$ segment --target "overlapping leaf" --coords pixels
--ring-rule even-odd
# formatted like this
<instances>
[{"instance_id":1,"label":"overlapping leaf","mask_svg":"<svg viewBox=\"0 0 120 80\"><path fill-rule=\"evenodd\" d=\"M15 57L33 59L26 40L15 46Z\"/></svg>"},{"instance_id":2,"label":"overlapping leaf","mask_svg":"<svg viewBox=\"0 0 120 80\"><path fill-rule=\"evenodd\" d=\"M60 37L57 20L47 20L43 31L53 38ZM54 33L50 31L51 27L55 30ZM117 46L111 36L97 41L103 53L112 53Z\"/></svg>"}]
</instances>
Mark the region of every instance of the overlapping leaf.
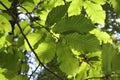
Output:
<instances>
[{"instance_id":1,"label":"overlapping leaf","mask_svg":"<svg viewBox=\"0 0 120 80\"><path fill-rule=\"evenodd\" d=\"M101 42L106 43L112 43L112 40L109 34L100 30L99 28L95 28L97 29L92 29L94 30L90 31L90 33L95 35L98 39L100 42L101 45L103 43Z\"/></svg>"},{"instance_id":2,"label":"overlapping leaf","mask_svg":"<svg viewBox=\"0 0 120 80\"><path fill-rule=\"evenodd\" d=\"M87 63L83 62L80 67L79 69L79 73L77 75L75 80L84 80L87 76L86 72L89 67Z\"/></svg>"},{"instance_id":3,"label":"overlapping leaf","mask_svg":"<svg viewBox=\"0 0 120 80\"><path fill-rule=\"evenodd\" d=\"M81 15L79 16L80 15L76 16L72 16L67 18L65 18L60 21L54 26L52 30L56 33L69 33L73 32L86 33L93 29L94 27L94 26L91 21L91 20L88 19Z\"/></svg>"},{"instance_id":4,"label":"overlapping leaf","mask_svg":"<svg viewBox=\"0 0 120 80\"><path fill-rule=\"evenodd\" d=\"M48 33L45 39L45 40L40 43L38 43L38 46L36 50L35 50L40 58L41 61L45 63L48 63L49 62L54 58L56 49L56 45L55 40L51 37L50 33L49 35Z\"/></svg>"},{"instance_id":5,"label":"overlapping leaf","mask_svg":"<svg viewBox=\"0 0 120 80\"><path fill-rule=\"evenodd\" d=\"M67 40L68 44L70 44L70 46L74 49L83 53L84 52L91 52L99 50L99 42L95 36L93 35L87 34L89 35L82 35L77 33L73 33L73 34L66 35L65 39Z\"/></svg>"},{"instance_id":6,"label":"overlapping leaf","mask_svg":"<svg viewBox=\"0 0 120 80\"><path fill-rule=\"evenodd\" d=\"M43 35L39 33L32 33L28 35L27 36L27 37L29 41L31 46L34 47L35 44L40 40L41 40ZM26 50L30 50L29 47L28 43L25 41L25 44Z\"/></svg>"},{"instance_id":7,"label":"overlapping leaf","mask_svg":"<svg viewBox=\"0 0 120 80\"><path fill-rule=\"evenodd\" d=\"M59 43L57 49L57 60L59 64L60 62L60 69L68 75L74 76L78 73L79 67L79 63L77 59L77 57L76 59L72 52L70 48L68 48L70 47L65 44L61 43Z\"/></svg>"},{"instance_id":8,"label":"overlapping leaf","mask_svg":"<svg viewBox=\"0 0 120 80\"><path fill-rule=\"evenodd\" d=\"M13 49L17 47L13 47L12 49L12 46L8 47L7 53L4 51L2 51L3 49L0 50L0 56L1 54L0 59L0 66L2 70L3 68L3 72L1 73L0 74L0 75L4 75L4 77L3 80L4 80L4 78L7 78L5 80L12 80L16 79L14 80L18 79L14 77L19 76L19 79L21 75L21 79L22 78L26 80L27 80L27 76L25 76L23 77L22 75L16 73L19 73L20 69L20 63L19 58L20 60L20 56L21 52L20 54L17 49Z\"/></svg>"},{"instance_id":9,"label":"overlapping leaf","mask_svg":"<svg viewBox=\"0 0 120 80\"><path fill-rule=\"evenodd\" d=\"M32 28L31 29L30 25L28 21L23 21L19 23L22 29L22 30L24 33L26 35L31 32ZM16 36L20 36L20 32L21 33L18 26L16 26L14 32L15 37Z\"/></svg>"},{"instance_id":10,"label":"overlapping leaf","mask_svg":"<svg viewBox=\"0 0 120 80\"><path fill-rule=\"evenodd\" d=\"M46 22L45 21L46 26L50 27L52 25L56 22L58 22L65 14L66 13L69 6L69 4L65 5L58 6L52 9L49 13L47 17Z\"/></svg>"}]
</instances>

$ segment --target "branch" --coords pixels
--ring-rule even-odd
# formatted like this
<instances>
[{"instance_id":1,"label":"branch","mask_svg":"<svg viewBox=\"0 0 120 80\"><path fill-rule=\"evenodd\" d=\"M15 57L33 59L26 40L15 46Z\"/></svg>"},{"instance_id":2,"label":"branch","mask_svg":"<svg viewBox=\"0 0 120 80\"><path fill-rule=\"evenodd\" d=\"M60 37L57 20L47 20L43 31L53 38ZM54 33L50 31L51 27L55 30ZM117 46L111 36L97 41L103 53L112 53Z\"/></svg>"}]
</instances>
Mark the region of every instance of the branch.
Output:
<instances>
[{"instance_id":1,"label":"branch","mask_svg":"<svg viewBox=\"0 0 120 80\"><path fill-rule=\"evenodd\" d=\"M42 25L36 21L34 21L34 22L40 26L42 27L40 28L43 28L49 33L57 39L58 39L60 38L56 36L52 33L50 31L48 28ZM29 11L25 8L23 6L19 5L19 7L23 8L29 15L30 16L26 15L30 18L28 19L33 20L33 18L29 13ZM31 21L31 22L32 22L32 21Z\"/></svg>"},{"instance_id":2,"label":"branch","mask_svg":"<svg viewBox=\"0 0 120 80\"><path fill-rule=\"evenodd\" d=\"M30 80L32 76L36 71L39 67L39 64L32 73L28 79L29 80Z\"/></svg>"},{"instance_id":3,"label":"branch","mask_svg":"<svg viewBox=\"0 0 120 80\"><path fill-rule=\"evenodd\" d=\"M21 26L20 25L16 16L14 16L16 15L12 13L7 6L0 1L0 3L7 11L8 9L8 11L13 18L15 20L18 27L22 35L26 41L29 47L36 57L39 63L38 65L40 66L41 64L44 68L45 69L49 72L51 73L58 78L58 79L63 80L62 78L53 72L44 65L40 60L37 54L32 47L29 41L26 36L22 30ZM37 69L37 68L36 67L36 69ZM33 74L33 73L32 72L32 74Z\"/></svg>"}]
</instances>

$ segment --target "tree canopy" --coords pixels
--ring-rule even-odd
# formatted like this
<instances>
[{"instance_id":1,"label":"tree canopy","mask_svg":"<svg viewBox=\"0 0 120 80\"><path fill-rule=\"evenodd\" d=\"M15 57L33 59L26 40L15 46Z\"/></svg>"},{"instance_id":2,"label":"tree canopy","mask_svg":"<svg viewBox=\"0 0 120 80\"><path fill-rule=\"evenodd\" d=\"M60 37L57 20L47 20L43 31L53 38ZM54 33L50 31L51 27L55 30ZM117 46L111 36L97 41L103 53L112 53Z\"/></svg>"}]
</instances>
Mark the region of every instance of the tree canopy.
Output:
<instances>
[{"instance_id":1,"label":"tree canopy","mask_svg":"<svg viewBox=\"0 0 120 80\"><path fill-rule=\"evenodd\" d=\"M33 75L40 65L44 69L39 75L38 80L97 80L120 80L120 61L119 63L120 55L120 4L119 6L120 0L0 0L0 80L30 80ZM36 58L38 65L31 75L27 75L29 68L28 61L27 63L28 57L25 55L32 51Z\"/></svg>"}]
</instances>

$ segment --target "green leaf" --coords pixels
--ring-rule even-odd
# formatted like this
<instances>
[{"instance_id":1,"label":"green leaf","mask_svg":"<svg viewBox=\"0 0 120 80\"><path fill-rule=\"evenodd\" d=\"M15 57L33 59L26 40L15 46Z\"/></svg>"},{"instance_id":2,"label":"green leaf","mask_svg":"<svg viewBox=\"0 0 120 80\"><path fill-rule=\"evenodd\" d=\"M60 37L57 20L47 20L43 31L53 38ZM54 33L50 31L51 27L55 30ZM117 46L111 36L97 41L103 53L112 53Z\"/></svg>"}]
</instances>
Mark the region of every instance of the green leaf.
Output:
<instances>
[{"instance_id":1,"label":"green leaf","mask_svg":"<svg viewBox=\"0 0 120 80\"><path fill-rule=\"evenodd\" d=\"M6 19L11 20L12 20L12 15L11 17L8 13L0 12L0 15L4 16Z\"/></svg>"},{"instance_id":2,"label":"green leaf","mask_svg":"<svg viewBox=\"0 0 120 80\"><path fill-rule=\"evenodd\" d=\"M95 23L100 23L98 24L104 25L106 23L104 23L106 15L105 16L105 11L103 10L101 5L93 3L89 1L85 1L84 4L84 8L85 8L87 13L91 20Z\"/></svg>"},{"instance_id":3,"label":"green leaf","mask_svg":"<svg viewBox=\"0 0 120 80\"><path fill-rule=\"evenodd\" d=\"M104 5L105 4L107 0L91 0L89 1L93 2L97 4Z\"/></svg>"},{"instance_id":4,"label":"green leaf","mask_svg":"<svg viewBox=\"0 0 120 80\"><path fill-rule=\"evenodd\" d=\"M88 76L89 74L88 78L93 78L94 80L99 79L100 79L101 76L102 78L101 73L101 67L100 66L102 65L98 64L93 68L90 68L89 72ZM96 78L94 78L95 76ZM97 78L97 77L98 77L99 78Z\"/></svg>"},{"instance_id":5,"label":"green leaf","mask_svg":"<svg viewBox=\"0 0 120 80\"><path fill-rule=\"evenodd\" d=\"M35 4L38 4L40 1L41 0L33 0Z\"/></svg>"},{"instance_id":6,"label":"green leaf","mask_svg":"<svg viewBox=\"0 0 120 80\"><path fill-rule=\"evenodd\" d=\"M82 7L82 0L73 0L70 5L68 9L68 15L71 16L76 15L80 15Z\"/></svg>"},{"instance_id":7,"label":"green leaf","mask_svg":"<svg viewBox=\"0 0 120 80\"><path fill-rule=\"evenodd\" d=\"M79 69L79 73L77 75L75 80L84 80L87 76L86 72L87 72L88 67L89 67L87 63L83 62L80 67Z\"/></svg>"},{"instance_id":8,"label":"green leaf","mask_svg":"<svg viewBox=\"0 0 120 80\"><path fill-rule=\"evenodd\" d=\"M102 42L106 44L107 43L108 43L112 44L112 40L110 35L107 33L102 31L98 28L96 28L91 31L90 32L90 33L95 35L100 42L101 45L102 43Z\"/></svg>"},{"instance_id":9,"label":"green leaf","mask_svg":"<svg viewBox=\"0 0 120 80\"><path fill-rule=\"evenodd\" d=\"M48 15L45 23L48 27L52 26L52 25L60 20L61 20L61 19L65 14L66 13L69 6L69 2L67 5L64 5L58 6L54 8L50 11Z\"/></svg>"},{"instance_id":10,"label":"green leaf","mask_svg":"<svg viewBox=\"0 0 120 80\"><path fill-rule=\"evenodd\" d=\"M52 30L56 33L68 33L73 32L86 33L88 32L94 28L94 26L90 20L81 15L79 16L80 15L76 16L72 16L67 18L65 18L60 21L54 26Z\"/></svg>"},{"instance_id":11,"label":"green leaf","mask_svg":"<svg viewBox=\"0 0 120 80\"><path fill-rule=\"evenodd\" d=\"M24 2L22 4L23 7L30 12L32 12L33 8L34 10L35 5L33 0L24 0ZM20 7L21 11L25 11L22 7L21 9ZM28 7L28 5L29 5L29 6Z\"/></svg>"},{"instance_id":12,"label":"green leaf","mask_svg":"<svg viewBox=\"0 0 120 80\"><path fill-rule=\"evenodd\" d=\"M93 35L87 34L89 35L83 35L76 33L71 33L73 34L69 34L65 36L65 40L66 39L68 44L74 49L82 53L87 52L91 52L99 50L99 46L100 48L99 43L99 42L95 36Z\"/></svg>"},{"instance_id":13,"label":"green leaf","mask_svg":"<svg viewBox=\"0 0 120 80\"><path fill-rule=\"evenodd\" d=\"M0 31L5 32L6 33L11 31L11 26L7 19L8 18L3 17L5 16L0 15Z\"/></svg>"},{"instance_id":14,"label":"green leaf","mask_svg":"<svg viewBox=\"0 0 120 80\"><path fill-rule=\"evenodd\" d=\"M113 8L116 13L120 16L120 4L119 6L120 0L110 0L110 4L111 3Z\"/></svg>"},{"instance_id":15,"label":"green leaf","mask_svg":"<svg viewBox=\"0 0 120 80\"><path fill-rule=\"evenodd\" d=\"M26 35L31 32L32 28L31 29L30 25L28 21L23 21L19 23L25 35ZM15 37L16 36L20 36L21 34L21 32L18 26L16 26L14 32Z\"/></svg>"},{"instance_id":16,"label":"green leaf","mask_svg":"<svg viewBox=\"0 0 120 80\"><path fill-rule=\"evenodd\" d=\"M86 54L86 55L89 59L89 62L88 62L90 66L90 68L88 70L88 77L87 78L100 77L101 77L101 73L102 69L101 64L101 52L102 54L101 50L94 52Z\"/></svg>"},{"instance_id":17,"label":"green leaf","mask_svg":"<svg viewBox=\"0 0 120 80\"><path fill-rule=\"evenodd\" d=\"M11 79L13 80L28 80L28 77L24 75L17 75L13 78Z\"/></svg>"},{"instance_id":18,"label":"green leaf","mask_svg":"<svg viewBox=\"0 0 120 80\"><path fill-rule=\"evenodd\" d=\"M43 42L39 43L38 42L38 46L36 50L35 50L37 53L40 59L43 63L48 63L49 62L54 58L56 49L56 45L55 41L51 36L50 34L47 34L47 36Z\"/></svg>"},{"instance_id":19,"label":"green leaf","mask_svg":"<svg viewBox=\"0 0 120 80\"><path fill-rule=\"evenodd\" d=\"M29 67L27 63L22 63L21 66L21 72L26 72L27 73L29 69Z\"/></svg>"},{"instance_id":20,"label":"green leaf","mask_svg":"<svg viewBox=\"0 0 120 80\"><path fill-rule=\"evenodd\" d=\"M6 41L6 37L7 35L0 33L0 47L1 49L4 45Z\"/></svg>"},{"instance_id":21,"label":"green leaf","mask_svg":"<svg viewBox=\"0 0 120 80\"><path fill-rule=\"evenodd\" d=\"M113 48L111 44L104 44L102 48L102 69L104 74L111 74L112 72L112 67L111 69L112 65L111 67L112 60L112 58L116 53L116 49Z\"/></svg>"},{"instance_id":22,"label":"green leaf","mask_svg":"<svg viewBox=\"0 0 120 80\"><path fill-rule=\"evenodd\" d=\"M5 80L9 80L4 76L6 75L1 74L6 70L1 68L0 69L0 79Z\"/></svg>"},{"instance_id":23,"label":"green leaf","mask_svg":"<svg viewBox=\"0 0 120 80\"><path fill-rule=\"evenodd\" d=\"M119 60L120 58L120 54L119 53L115 55L114 55L112 59L112 71L116 72L120 72L120 64Z\"/></svg>"},{"instance_id":24,"label":"green leaf","mask_svg":"<svg viewBox=\"0 0 120 80\"><path fill-rule=\"evenodd\" d=\"M76 59L72 52L70 48L66 45L62 43L59 43L57 47L57 60L59 64L60 62L60 69L68 75L75 76L78 72L79 67L79 63L77 59L77 57Z\"/></svg>"},{"instance_id":25,"label":"green leaf","mask_svg":"<svg viewBox=\"0 0 120 80\"><path fill-rule=\"evenodd\" d=\"M31 46L34 47L34 46L38 41L42 39L42 34L40 33L36 33L38 32L29 34L26 36L29 41ZM29 47L28 43L27 43L25 39L25 46L26 50L30 50Z\"/></svg>"},{"instance_id":26,"label":"green leaf","mask_svg":"<svg viewBox=\"0 0 120 80\"><path fill-rule=\"evenodd\" d=\"M21 75L16 73L19 73L20 69L21 62L18 60L21 60L20 56L21 52L20 54L17 48L18 47L12 46L10 46L6 48L9 50L3 51L2 52L3 49L0 50L0 56L1 54L0 59L0 67L4 69L6 69L1 73L9 80L15 80L13 79L17 76L19 76ZM23 78L23 80L28 80L24 78Z\"/></svg>"},{"instance_id":27,"label":"green leaf","mask_svg":"<svg viewBox=\"0 0 120 80\"><path fill-rule=\"evenodd\" d=\"M10 0L0 0L4 5L6 5L7 8L10 8L11 4L12 3L8 1ZM1 4L0 5L0 9L5 10L6 10Z\"/></svg>"}]
</instances>

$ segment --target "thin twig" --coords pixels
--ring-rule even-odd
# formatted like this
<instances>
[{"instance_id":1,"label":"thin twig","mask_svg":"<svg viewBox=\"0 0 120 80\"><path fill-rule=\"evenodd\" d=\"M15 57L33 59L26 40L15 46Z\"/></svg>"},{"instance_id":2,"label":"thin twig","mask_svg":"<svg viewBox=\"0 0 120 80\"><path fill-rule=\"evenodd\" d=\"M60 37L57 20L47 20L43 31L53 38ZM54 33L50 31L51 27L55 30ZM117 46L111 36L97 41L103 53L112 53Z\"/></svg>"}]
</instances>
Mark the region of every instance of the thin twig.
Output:
<instances>
[{"instance_id":1,"label":"thin twig","mask_svg":"<svg viewBox=\"0 0 120 80\"><path fill-rule=\"evenodd\" d=\"M32 73L28 79L29 80L31 79L32 75L36 72L39 67L40 64L38 64L38 65Z\"/></svg>"},{"instance_id":2,"label":"thin twig","mask_svg":"<svg viewBox=\"0 0 120 80\"><path fill-rule=\"evenodd\" d=\"M43 28L53 36L57 39L58 39L60 38L56 36L52 33L50 31L48 28L42 25L36 21L34 21L34 22L40 26L42 27L40 28ZM18 6L24 9L27 13L29 13L28 10L22 6ZM27 15L31 21L31 18L33 20L33 17L29 14L29 16Z\"/></svg>"},{"instance_id":3,"label":"thin twig","mask_svg":"<svg viewBox=\"0 0 120 80\"><path fill-rule=\"evenodd\" d=\"M0 1L0 3L7 11L8 9L8 11L13 18L15 21L16 19L16 23L22 35L26 41L29 47L36 57L39 63L39 67L41 64L44 68L45 69L49 72L51 73L58 78L58 79L63 80L62 78L53 72L44 65L40 60L37 54L32 47L29 41L26 36L22 30L22 29L19 23L17 18L16 18L15 14L12 13L7 6Z\"/></svg>"}]
</instances>

